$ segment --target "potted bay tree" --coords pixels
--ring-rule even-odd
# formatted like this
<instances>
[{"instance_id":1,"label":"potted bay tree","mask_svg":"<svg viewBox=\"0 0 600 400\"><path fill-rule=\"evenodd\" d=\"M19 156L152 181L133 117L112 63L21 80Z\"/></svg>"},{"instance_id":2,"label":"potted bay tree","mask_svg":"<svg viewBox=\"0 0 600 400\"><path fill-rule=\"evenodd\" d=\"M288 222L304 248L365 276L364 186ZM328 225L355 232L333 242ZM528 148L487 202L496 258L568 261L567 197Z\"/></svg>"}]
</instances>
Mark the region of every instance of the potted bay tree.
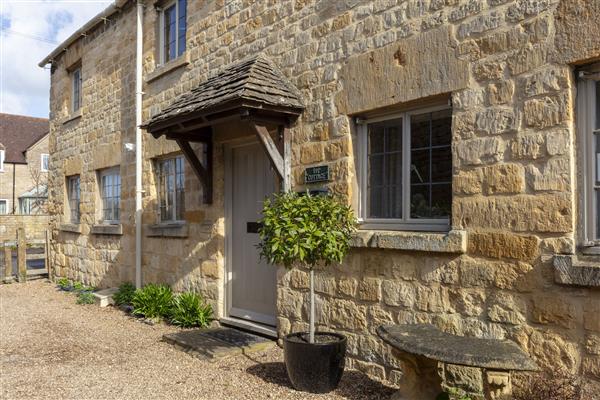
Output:
<instances>
[{"instance_id":1,"label":"potted bay tree","mask_svg":"<svg viewBox=\"0 0 600 400\"><path fill-rule=\"evenodd\" d=\"M289 334L283 338L285 364L290 381L297 390L319 393L328 392L336 388L343 373L345 363L346 337L341 334L333 332L315 332L315 314L314 271L317 266L327 267L334 263L341 263L349 250L352 232L355 230L356 222L352 209L339 199L330 195L297 194L293 191L276 195L273 199L267 199L264 205L259 247L261 256L273 265L283 265L287 268L303 267L309 270L309 331Z\"/></svg>"}]
</instances>

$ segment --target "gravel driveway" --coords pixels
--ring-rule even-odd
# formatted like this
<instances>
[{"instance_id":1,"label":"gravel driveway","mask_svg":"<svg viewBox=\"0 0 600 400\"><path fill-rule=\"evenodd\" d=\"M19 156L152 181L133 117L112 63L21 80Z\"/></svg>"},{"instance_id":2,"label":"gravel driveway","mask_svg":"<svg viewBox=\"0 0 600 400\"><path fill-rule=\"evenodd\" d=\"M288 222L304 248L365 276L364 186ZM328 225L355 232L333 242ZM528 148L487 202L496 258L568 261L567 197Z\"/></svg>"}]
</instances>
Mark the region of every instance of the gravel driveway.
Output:
<instances>
[{"instance_id":1,"label":"gravel driveway","mask_svg":"<svg viewBox=\"0 0 600 400\"><path fill-rule=\"evenodd\" d=\"M327 395L311 395L295 391L289 384L284 368L282 351L278 347L248 356L241 355L213 362L204 361L186 354L161 341L162 334L179 330L163 324L152 326L140 322L111 307L84 306L75 304L75 295L58 291L51 283L40 280L23 284L0 285L0 399L142 399L336 399L387 399L393 391L357 372L347 371L338 390Z\"/></svg>"}]
</instances>

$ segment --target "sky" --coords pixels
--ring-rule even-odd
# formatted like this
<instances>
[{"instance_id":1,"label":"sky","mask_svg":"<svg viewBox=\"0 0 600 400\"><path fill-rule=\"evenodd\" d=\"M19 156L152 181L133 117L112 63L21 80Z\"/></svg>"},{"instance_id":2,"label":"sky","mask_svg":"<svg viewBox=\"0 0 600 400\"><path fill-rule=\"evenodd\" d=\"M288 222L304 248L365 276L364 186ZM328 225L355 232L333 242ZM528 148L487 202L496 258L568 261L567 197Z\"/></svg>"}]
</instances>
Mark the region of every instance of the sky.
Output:
<instances>
[{"instance_id":1,"label":"sky","mask_svg":"<svg viewBox=\"0 0 600 400\"><path fill-rule=\"evenodd\" d=\"M63 41L93 17L111 4L113 0L0 0L0 112L47 118L49 113L49 97L50 75L49 67L41 68L37 64Z\"/></svg>"}]
</instances>

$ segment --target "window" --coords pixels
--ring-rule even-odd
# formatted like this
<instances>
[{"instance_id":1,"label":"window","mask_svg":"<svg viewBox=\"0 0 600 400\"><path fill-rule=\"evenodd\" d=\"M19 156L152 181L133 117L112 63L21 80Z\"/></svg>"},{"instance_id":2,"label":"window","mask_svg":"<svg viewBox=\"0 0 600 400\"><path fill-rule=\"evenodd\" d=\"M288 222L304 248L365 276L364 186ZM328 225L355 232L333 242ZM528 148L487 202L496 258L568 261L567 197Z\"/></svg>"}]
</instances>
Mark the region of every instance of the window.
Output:
<instances>
[{"instance_id":1,"label":"window","mask_svg":"<svg viewBox=\"0 0 600 400\"><path fill-rule=\"evenodd\" d=\"M74 224L78 224L80 220L80 179L79 175L67 177L67 195L68 201L70 222Z\"/></svg>"},{"instance_id":2,"label":"window","mask_svg":"<svg viewBox=\"0 0 600 400\"><path fill-rule=\"evenodd\" d=\"M160 33L159 47L160 51L160 60L163 64L180 56L186 51L186 0L177 0L166 4L164 8L159 11L160 15L159 19L160 23L159 29Z\"/></svg>"},{"instance_id":3,"label":"window","mask_svg":"<svg viewBox=\"0 0 600 400\"><path fill-rule=\"evenodd\" d=\"M42 214L45 212L47 199L46 197L20 197L19 200L19 210L20 214L29 215L33 215Z\"/></svg>"},{"instance_id":4,"label":"window","mask_svg":"<svg viewBox=\"0 0 600 400\"><path fill-rule=\"evenodd\" d=\"M158 190L159 217L161 222L170 221L184 221L184 184L185 180L184 165L184 159L181 155L177 157L159 160L156 163Z\"/></svg>"},{"instance_id":5,"label":"window","mask_svg":"<svg viewBox=\"0 0 600 400\"><path fill-rule=\"evenodd\" d=\"M4 199L0 199L0 215L3 215L8 214L9 211L8 206L8 200Z\"/></svg>"},{"instance_id":6,"label":"window","mask_svg":"<svg viewBox=\"0 0 600 400\"><path fill-rule=\"evenodd\" d=\"M4 170L5 151L6 150L0 150L0 172L3 172Z\"/></svg>"},{"instance_id":7,"label":"window","mask_svg":"<svg viewBox=\"0 0 600 400\"><path fill-rule=\"evenodd\" d=\"M82 87L81 66L72 71L71 75L72 79L72 112L77 112L81 108L82 98Z\"/></svg>"},{"instance_id":8,"label":"window","mask_svg":"<svg viewBox=\"0 0 600 400\"><path fill-rule=\"evenodd\" d=\"M452 164L451 141L452 112L447 106L397 114L391 117L368 120L359 125L360 158L359 163L360 205L360 216L365 228L382 229L434 230L445 230L449 228L449 220L451 209L451 196Z\"/></svg>"},{"instance_id":9,"label":"window","mask_svg":"<svg viewBox=\"0 0 600 400\"><path fill-rule=\"evenodd\" d=\"M49 169L49 154L41 154L40 168L41 172L47 172Z\"/></svg>"},{"instance_id":10,"label":"window","mask_svg":"<svg viewBox=\"0 0 600 400\"><path fill-rule=\"evenodd\" d=\"M577 104L577 119L578 133L581 151L579 163L583 174L581 204L584 211L585 220L581 227L582 245L587 246L600 246L600 64L588 68L579 74Z\"/></svg>"},{"instance_id":11,"label":"window","mask_svg":"<svg viewBox=\"0 0 600 400\"><path fill-rule=\"evenodd\" d=\"M120 206L121 184L120 169L116 167L99 172L99 180L101 203L101 222L109 224L118 224L120 219Z\"/></svg>"}]
</instances>

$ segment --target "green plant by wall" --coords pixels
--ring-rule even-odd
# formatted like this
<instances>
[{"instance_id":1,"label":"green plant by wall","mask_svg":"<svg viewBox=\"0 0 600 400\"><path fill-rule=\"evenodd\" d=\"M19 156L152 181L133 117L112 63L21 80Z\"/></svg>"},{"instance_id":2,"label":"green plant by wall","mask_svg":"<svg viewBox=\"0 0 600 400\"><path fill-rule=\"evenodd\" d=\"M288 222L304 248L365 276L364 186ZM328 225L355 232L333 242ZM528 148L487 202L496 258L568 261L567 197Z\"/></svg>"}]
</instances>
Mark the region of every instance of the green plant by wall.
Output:
<instances>
[{"instance_id":1,"label":"green plant by wall","mask_svg":"<svg viewBox=\"0 0 600 400\"><path fill-rule=\"evenodd\" d=\"M447 390L449 391L439 394L436 398L436 400L473 400L472 397L468 396L463 390L452 388L451 388Z\"/></svg>"},{"instance_id":2,"label":"green plant by wall","mask_svg":"<svg viewBox=\"0 0 600 400\"><path fill-rule=\"evenodd\" d=\"M318 265L328 265L342 262L350 247L351 236L356 226L356 221L352 209L340 199L329 195L323 196L313 196L308 193L300 195L294 192L275 195L273 200L266 199L263 209L262 227L259 232L261 240L259 247L261 256L272 264L283 264L287 269L295 265L304 265L310 270L310 302L309 325L309 342L314 342L314 267Z\"/></svg>"},{"instance_id":3,"label":"green plant by wall","mask_svg":"<svg viewBox=\"0 0 600 400\"><path fill-rule=\"evenodd\" d=\"M114 303L118 306L123 305L127 305L131 304L135 291L135 286L129 282L125 282L120 285L118 290L113 296Z\"/></svg>"},{"instance_id":4,"label":"green plant by wall","mask_svg":"<svg viewBox=\"0 0 600 400\"><path fill-rule=\"evenodd\" d=\"M191 292L185 292L178 295L173 299L172 306L170 313L170 323L183 327L208 327L212 319L213 313L212 307L204 302L204 301L198 294Z\"/></svg>"},{"instance_id":5,"label":"green plant by wall","mask_svg":"<svg viewBox=\"0 0 600 400\"><path fill-rule=\"evenodd\" d=\"M63 277L57 280L57 285L63 290L70 290L72 286L71 283L72 282L68 279Z\"/></svg>"},{"instance_id":6,"label":"green plant by wall","mask_svg":"<svg viewBox=\"0 0 600 400\"><path fill-rule=\"evenodd\" d=\"M133 307L133 314L153 319L168 318L171 310L173 295L170 287L163 285L149 284L141 289L136 290L132 298L131 303Z\"/></svg>"},{"instance_id":7,"label":"green plant by wall","mask_svg":"<svg viewBox=\"0 0 600 400\"><path fill-rule=\"evenodd\" d=\"M95 298L92 292L88 291L82 291L78 293L77 298L77 304L94 304L95 302Z\"/></svg>"}]
</instances>

